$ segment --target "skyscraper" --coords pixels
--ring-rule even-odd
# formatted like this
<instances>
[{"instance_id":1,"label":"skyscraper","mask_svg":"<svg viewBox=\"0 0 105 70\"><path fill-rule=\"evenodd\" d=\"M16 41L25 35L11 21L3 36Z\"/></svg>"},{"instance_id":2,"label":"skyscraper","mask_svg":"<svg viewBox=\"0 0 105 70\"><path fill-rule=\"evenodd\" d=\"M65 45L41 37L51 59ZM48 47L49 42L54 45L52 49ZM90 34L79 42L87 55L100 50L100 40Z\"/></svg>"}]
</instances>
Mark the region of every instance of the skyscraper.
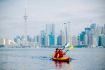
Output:
<instances>
[{"instance_id":1,"label":"skyscraper","mask_svg":"<svg viewBox=\"0 0 105 70\"><path fill-rule=\"evenodd\" d=\"M46 34L48 35L52 32L54 35L55 33L55 25L53 24L46 24Z\"/></svg>"},{"instance_id":2,"label":"skyscraper","mask_svg":"<svg viewBox=\"0 0 105 70\"><path fill-rule=\"evenodd\" d=\"M105 35L103 35L102 38L102 45L105 49Z\"/></svg>"},{"instance_id":3,"label":"skyscraper","mask_svg":"<svg viewBox=\"0 0 105 70\"><path fill-rule=\"evenodd\" d=\"M76 36L74 34L72 37L72 45L77 46L78 44L78 40Z\"/></svg>"},{"instance_id":4,"label":"skyscraper","mask_svg":"<svg viewBox=\"0 0 105 70\"><path fill-rule=\"evenodd\" d=\"M102 46L102 36L101 34L98 38L98 46Z\"/></svg>"},{"instance_id":5,"label":"skyscraper","mask_svg":"<svg viewBox=\"0 0 105 70\"><path fill-rule=\"evenodd\" d=\"M102 43L102 35L103 37L102 32L102 26L97 26L96 28L95 35L97 39L97 46L101 46L102 45L101 41Z\"/></svg>"},{"instance_id":6,"label":"skyscraper","mask_svg":"<svg viewBox=\"0 0 105 70\"><path fill-rule=\"evenodd\" d=\"M103 34L102 41L103 39L102 44L105 49L105 23L103 26L102 33Z\"/></svg>"},{"instance_id":7,"label":"skyscraper","mask_svg":"<svg viewBox=\"0 0 105 70\"><path fill-rule=\"evenodd\" d=\"M87 44L89 48L91 44L91 32L90 34L91 28L85 28L85 31L87 36L87 40L85 41L88 41L84 43L88 43Z\"/></svg>"},{"instance_id":8,"label":"skyscraper","mask_svg":"<svg viewBox=\"0 0 105 70\"><path fill-rule=\"evenodd\" d=\"M60 33L57 38L57 45L61 47L62 47L63 43L63 33L61 29Z\"/></svg>"},{"instance_id":9,"label":"skyscraper","mask_svg":"<svg viewBox=\"0 0 105 70\"><path fill-rule=\"evenodd\" d=\"M53 24L46 24L46 45L49 46L54 46L55 44L55 25Z\"/></svg>"},{"instance_id":10,"label":"skyscraper","mask_svg":"<svg viewBox=\"0 0 105 70\"><path fill-rule=\"evenodd\" d=\"M85 43L85 32L83 31L82 33L81 31L80 38L81 45L84 45Z\"/></svg>"},{"instance_id":11,"label":"skyscraper","mask_svg":"<svg viewBox=\"0 0 105 70\"><path fill-rule=\"evenodd\" d=\"M55 37L53 33L51 32L49 36L49 46L53 47L55 44Z\"/></svg>"},{"instance_id":12,"label":"skyscraper","mask_svg":"<svg viewBox=\"0 0 105 70\"><path fill-rule=\"evenodd\" d=\"M64 26L65 30L64 28L65 32L64 30L65 36L65 43L66 45L69 41L69 44L71 39L69 38L71 37L70 30L70 22L66 22L68 23L64 23Z\"/></svg>"},{"instance_id":13,"label":"skyscraper","mask_svg":"<svg viewBox=\"0 0 105 70\"><path fill-rule=\"evenodd\" d=\"M58 35L57 40L57 45L60 46L62 45L62 36L60 35Z\"/></svg>"},{"instance_id":14,"label":"skyscraper","mask_svg":"<svg viewBox=\"0 0 105 70\"><path fill-rule=\"evenodd\" d=\"M44 31L41 31L40 42L42 47L45 47L46 45L46 36Z\"/></svg>"}]
</instances>

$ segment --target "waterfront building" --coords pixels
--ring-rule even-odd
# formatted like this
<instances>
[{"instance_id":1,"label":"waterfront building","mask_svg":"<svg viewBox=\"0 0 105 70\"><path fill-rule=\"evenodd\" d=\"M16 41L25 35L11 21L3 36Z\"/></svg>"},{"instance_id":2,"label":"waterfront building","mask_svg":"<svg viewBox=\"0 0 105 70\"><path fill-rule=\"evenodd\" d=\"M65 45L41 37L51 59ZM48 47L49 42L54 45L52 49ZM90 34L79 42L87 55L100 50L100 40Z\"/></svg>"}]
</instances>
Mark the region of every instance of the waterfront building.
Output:
<instances>
[{"instance_id":1,"label":"waterfront building","mask_svg":"<svg viewBox=\"0 0 105 70\"><path fill-rule=\"evenodd\" d=\"M83 31L82 33L81 31L80 38L81 45L84 45L85 43L85 32Z\"/></svg>"},{"instance_id":2,"label":"waterfront building","mask_svg":"<svg viewBox=\"0 0 105 70\"><path fill-rule=\"evenodd\" d=\"M100 36L102 33L102 27L101 26L97 26L96 30L95 34L96 32L96 37Z\"/></svg>"},{"instance_id":3,"label":"waterfront building","mask_svg":"<svg viewBox=\"0 0 105 70\"><path fill-rule=\"evenodd\" d=\"M0 38L0 48L1 46L4 47L9 47L7 48L12 47L16 44L13 40L10 40L6 38Z\"/></svg>"},{"instance_id":4,"label":"waterfront building","mask_svg":"<svg viewBox=\"0 0 105 70\"><path fill-rule=\"evenodd\" d=\"M46 36L45 31L41 31L41 35L40 38L41 36L40 40L41 46L44 47L46 46Z\"/></svg>"},{"instance_id":5,"label":"waterfront building","mask_svg":"<svg viewBox=\"0 0 105 70\"><path fill-rule=\"evenodd\" d=\"M62 36L62 45L63 47L66 43L66 37L64 32L62 31L61 30Z\"/></svg>"},{"instance_id":6,"label":"waterfront building","mask_svg":"<svg viewBox=\"0 0 105 70\"><path fill-rule=\"evenodd\" d=\"M53 34L55 34L55 25L53 24L46 24L46 34L49 35L52 33Z\"/></svg>"},{"instance_id":7,"label":"waterfront building","mask_svg":"<svg viewBox=\"0 0 105 70\"><path fill-rule=\"evenodd\" d=\"M55 25L53 24L46 24L46 46L54 46L55 44Z\"/></svg>"},{"instance_id":8,"label":"waterfront building","mask_svg":"<svg viewBox=\"0 0 105 70\"><path fill-rule=\"evenodd\" d=\"M51 32L49 36L49 46L54 47L55 45L55 37L53 33Z\"/></svg>"},{"instance_id":9,"label":"waterfront building","mask_svg":"<svg viewBox=\"0 0 105 70\"><path fill-rule=\"evenodd\" d=\"M105 23L102 28L101 35L102 33L102 45L105 49Z\"/></svg>"},{"instance_id":10,"label":"waterfront building","mask_svg":"<svg viewBox=\"0 0 105 70\"><path fill-rule=\"evenodd\" d=\"M40 36L38 34L36 37L36 42L39 43L40 43Z\"/></svg>"},{"instance_id":11,"label":"waterfront building","mask_svg":"<svg viewBox=\"0 0 105 70\"><path fill-rule=\"evenodd\" d=\"M98 38L98 46L102 46L102 36L101 34Z\"/></svg>"},{"instance_id":12,"label":"waterfront building","mask_svg":"<svg viewBox=\"0 0 105 70\"><path fill-rule=\"evenodd\" d=\"M0 38L0 47L4 47L5 45L5 43L4 38Z\"/></svg>"},{"instance_id":13,"label":"waterfront building","mask_svg":"<svg viewBox=\"0 0 105 70\"><path fill-rule=\"evenodd\" d=\"M78 35L77 37L78 41L78 45L80 45L80 36Z\"/></svg>"},{"instance_id":14,"label":"waterfront building","mask_svg":"<svg viewBox=\"0 0 105 70\"><path fill-rule=\"evenodd\" d=\"M73 46L77 46L78 44L78 40L77 36L73 35L72 38L71 42L72 40L72 44Z\"/></svg>"},{"instance_id":15,"label":"waterfront building","mask_svg":"<svg viewBox=\"0 0 105 70\"><path fill-rule=\"evenodd\" d=\"M105 36L105 23L102 28L101 34L104 34Z\"/></svg>"},{"instance_id":16,"label":"waterfront building","mask_svg":"<svg viewBox=\"0 0 105 70\"><path fill-rule=\"evenodd\" d=\"M97 47L102 45L101 41L102 43L102 26L97 26L95 33L95 37L97 38Z\"/></svg>"},{"instance_id":17,"label":"waterfront building","mask_svg":"<svg viewBox=\"0 0 105 70\"><path fill-rule=\"evenodd\" d=\"M96 24L91 24L90 27L91 28L90 35L90 40L91 38L90 43L90 47L92 48L97 46L97 37L94 35L96 35L95 31L96 33Z\"/></svg>"},{"instance_id":18,"label":"waterfront building","mask_svg":"<svg viewBox=\"0 0 105 70\"><path fill-rule=\"evenodd\" d=\"M40 35L37 35L33 37L31 42L29 42L31 46L31 47L36 48L37 48L41 47L41 43L40 40L41 42L40 37L41 39Z\"/></svg>"},{"instance_id":19,"label":"waterfront building","mask_svg":"<svg viewBox=\"0 0 105 70\"><path fill-rule=\"evenodd\" d=\"M32 42L32 38L28 35L27 36L27 40L28 42Z\"/></svg>"},{"instance_id":20,"label":"waterfront building","mask_svg":"<svg viewBox=\"0 0 105 70\"><path fill-rule=\"evenodd\" d=\"M102 45L105 49L105 35L103 33L102 40Z\"/></svg>"},{"instance_id":21,"label":"waterfront building","mask_svg":"<svg viewBox=\"0 0 105 70\"><path fill-rule=\"evenodd\" d=\"M103 29L103 33L105 36L105 25L104 23Z\"/></svg>"},{"instance_id":22,"label":"waterfront building","mask_svg":"<svg viewBox=\"0 0 105 70\"><path fill-rule=\"evenodd\" d=\"M95 22L94 24L91 24L90 26L91 30L94 30L95 32L96 26Z\"/></svg>"},{"instance_id":23,"label":"waterfront building","mask_svg":"<svg viewBox=\"0 0 105 70\"><path fill-rule=\"evenodd\" d=\"M85 38L84 43L86 45L88 45L88 35L86 33L84 37Z\"/></svg>"},{"instance_id":24,"label":"waterfront building","mask_svg":"<svg viewBox=\"0 0 105 70\"><path fill-rule=\"evenodd\" d=\"M62 35L58 35L57 40L57 44L58 46L62 46Z\"/></svg>"},{"instance_id":25,"label":"waterfront building","mask_svg":"<svg viewBox=\"0 0 105 70\"><path fill-rule=\"evenodd\" d=\"M91 47L91 37L92 39L91 34L91 28L85 28L86 38L87 36L86 41L88 41L84 43L86 43L88 47Z\"/></svg>"},{"instance_id":26,"label":"waterfront building","mask_svg":"<svg viewBox=\"0 0 105 70\"><path fill-rule=\"evenodd\" d=\"M70 26L70 22L66 22L68 23L64 23L64 32L65 40L65 44L70 43L71 45L71 37L72 39L71 35L71 33L70 29L71 31Z\"/></svg>"},{"instance_id":27,"label":"waterfront building","mask_svg":"<svg viewBox=\"0 0 105 70\"><path fill-rule=\"evenodd\" d=\"M57 45L61 47L66 43L64 43L65 39L64 41L64 35L63 37L64 34L62 30L61 29L60 33L57 38Z\"/></svg>"}]
</instances>

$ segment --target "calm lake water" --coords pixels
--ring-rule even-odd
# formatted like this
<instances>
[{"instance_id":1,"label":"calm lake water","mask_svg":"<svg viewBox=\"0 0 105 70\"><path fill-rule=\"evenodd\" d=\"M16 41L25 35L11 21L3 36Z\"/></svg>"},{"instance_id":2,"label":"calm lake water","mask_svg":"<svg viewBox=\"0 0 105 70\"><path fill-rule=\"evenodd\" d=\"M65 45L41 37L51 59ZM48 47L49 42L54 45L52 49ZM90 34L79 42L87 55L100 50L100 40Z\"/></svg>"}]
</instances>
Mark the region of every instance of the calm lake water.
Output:
<instances>
[{"instance_id":1,"label":"calm lake water","mask_svg":"<svg viewBox=\"0 0 105 70\"><path fill-rule=\"evenodd\" d=\"M101 48L78 48L72 49L72 50L67 52L67 55L71 57L73 59L69 62L71 63L67 63L55 62L51 60L51 57L55 49L49 48L43 48L39 49L39 48L37 49L33 48L35 49L29 48L31 49L25 48L20 48L16 49L12 48L0 48L0 70L105 70L105 49Z\"/></svg>"}]
</instances>

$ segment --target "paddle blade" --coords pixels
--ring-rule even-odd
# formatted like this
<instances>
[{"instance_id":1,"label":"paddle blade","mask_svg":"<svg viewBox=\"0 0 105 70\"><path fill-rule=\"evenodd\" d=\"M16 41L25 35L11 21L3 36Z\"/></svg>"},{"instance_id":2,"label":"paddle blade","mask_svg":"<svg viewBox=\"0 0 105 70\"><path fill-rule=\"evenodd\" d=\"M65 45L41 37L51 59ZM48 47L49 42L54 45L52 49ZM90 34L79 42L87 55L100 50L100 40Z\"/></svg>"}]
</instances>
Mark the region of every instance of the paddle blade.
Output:
<instances>
[{"instance_id":1,"label":"paddle blade","mask_svg":"<svg viewBox=\"0 0 105 70\"><path fill-rule=\"evenodd\" d=\"M66 48L70 46L69 42L65 47Z\"/></svg>"},{"instance_id":2,"label":"paddle blade","mask_svg":"<svg viewBox=\"0 0 105 70\"><path fill-rule=\"evenodd\" d=\"M70 45L69 50L73 49L75 47L72 45Z\"/></svg>"}]
</instances>

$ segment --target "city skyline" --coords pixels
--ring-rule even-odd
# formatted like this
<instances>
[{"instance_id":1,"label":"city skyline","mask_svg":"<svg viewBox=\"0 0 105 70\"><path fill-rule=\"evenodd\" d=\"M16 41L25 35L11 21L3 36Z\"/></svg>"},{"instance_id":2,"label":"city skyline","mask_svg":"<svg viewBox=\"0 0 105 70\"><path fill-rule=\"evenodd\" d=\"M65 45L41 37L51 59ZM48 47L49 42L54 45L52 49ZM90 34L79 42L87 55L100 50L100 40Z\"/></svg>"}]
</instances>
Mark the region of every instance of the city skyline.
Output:
<instances>
[{"instance_id":1,"label":"city skyline","mask_svg":"<svg viewBox=\"0 0 105 70\"><path fill-rule=\"evenodd\" d=\"M105 45L105 23L103 26L99 26L95 24L91 24L89 27L85 27L83 31L81 31L81 32L78 36L74 35L71 35L67 33L67 36L66 33L67 29L64 33L61 29L59 36L58 34L57 36L55 33L55 25L53 24L46 24L46 26L45 30L42 30L39 35L35 36L31 37L33 36L27 35L16 35L14 38L14 40L10 40L6 38L0 38L0 45L3 46L13 47L16 48L16 47L19 48L25 48L30 47L28 48L34 47L32 48L47 47L51 48L58 47L62 47L68 43L74 46L75 47L80 48L84 48L82 47L87 48L87 47L90 48L97 48L95 47L99 48L97 47L101 48L103 47L104 49Z\"/></svg>"},{"instance_id":2,"label":"city skyline","mask_svg":"<svg viewBox=\"0 0 105 70\"><path fill-rule=\"evenodd\" d=\"M38 44L36 45L40 45L40 47L50 47L48 48L53 47L53 48L56 47L61 47L68 43L69 43L76 47L81 47L81 48L83 47L88 48L86 47L90 48L99 47L97 46L101 47L105 47L105 42L104 44L105 40L105 23L103 26L99 26L95 24L91 24L89 27L85 27L83 31L81 31L81 32L78 36L74 35L71 36L69 33L66 37L66 32L60 31L60 34L57 36L55 33L55 25L53 24L46 24L46 26L47 32L46 30L42 30L40 34L41 35L39 35L32 37L28 35L26 41L27 39L28 44L29 42L31 46L32 43ZM24 43L25 36L21 36L17 35L14 39L14 40L17 44L22 45L23 41Z\"/></svg>"},{"instance_id":3,"label":"city skyline","mask_svg":"<svg viewBox=\"0 0 105 70\"><path fill-rule=\"evenodd\" d=\"M77 35L86 27L90 26L90 24L95 23L101 25L103 25L105 22L105 16L104 11L105 13L105 8L104 1L102 0L84 0L86 1L80 0L75 0L77 1L72 0L68 0L64 1L65 0L60 0L54 1L56 0L51 1L45 0L44 1L38 0L5 0L0 0L0 10L1 8L0 15L0 37L12 39L17 35L22 35L24 32L24 19L25 9L26 7L26 12L28 17L27 20L27 34L32 36L40 34L40 30L41 31L45 29L45 24L54 24L56 25L55 30L56 33L54 34L59 34L60 30L64 30L64 23L68 23L70 27L70 31L72 35L73 34Z\"/></svg>"}]
</instances>

